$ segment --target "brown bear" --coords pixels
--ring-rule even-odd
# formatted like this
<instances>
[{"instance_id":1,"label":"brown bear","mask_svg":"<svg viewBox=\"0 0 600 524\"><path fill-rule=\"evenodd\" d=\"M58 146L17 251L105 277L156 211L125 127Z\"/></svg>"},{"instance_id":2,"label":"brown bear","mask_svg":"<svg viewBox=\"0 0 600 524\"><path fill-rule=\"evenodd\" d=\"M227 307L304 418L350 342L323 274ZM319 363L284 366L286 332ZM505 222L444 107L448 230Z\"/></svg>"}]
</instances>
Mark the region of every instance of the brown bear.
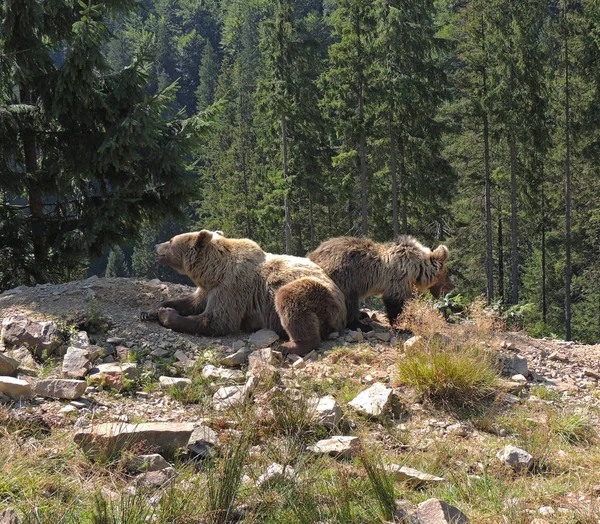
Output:
<instances>
[{"instance_id":1,"label":"brown bear","mask_svg":"<svg viewBox=\"0 0 600 524\"><path fill-rule=\"evenodd\" d=\"M158 261L168 265L182 274L189 276L199 289L192 295L181 299L165 301L154 311L140 315L143 320L157 320L164 326L176 331L208 336L223 336L240 330L249 331L267 328L290 340L283 345L287 352L303 355L314 349L331 333L344 329L346 314L344 296L340 290L318 265L305 258L270 254L263 251L257 243L247 239L229 239L218 232L202 231L178 235L169 241L156 246Z\"/></svg>"},{"instance_id":2,"label":"brown bear","mask_svg":"<svg viewBox=\"0 0 600 524\"><path fill-rule=\"evenodd\" d=\"M382 294L390 324L393 325L403 308L404 302L412 295L414 290L424 291L428 289L438 298L445 292L450 291L453 287L446 270L446 261L449 255L448 247L441 245L432 251L410 236L400 236L395 242L384 244L377 243L367 238L345 237L333 238L324 242L306 257L320 265L345 295L347 312L347 326L351 328L371 329L359 321L362 317L359 308L359 298Z\"/></svg>"}]
</instances>

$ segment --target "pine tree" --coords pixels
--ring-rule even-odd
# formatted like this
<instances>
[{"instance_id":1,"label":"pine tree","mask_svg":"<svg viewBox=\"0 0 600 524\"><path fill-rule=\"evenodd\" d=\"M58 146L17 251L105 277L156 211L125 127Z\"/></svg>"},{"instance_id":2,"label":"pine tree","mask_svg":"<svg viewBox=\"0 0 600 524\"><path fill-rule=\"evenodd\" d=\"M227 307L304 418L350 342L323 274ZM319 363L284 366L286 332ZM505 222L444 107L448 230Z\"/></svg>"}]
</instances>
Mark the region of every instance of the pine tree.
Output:
<instances>
[{"instance_id":1,"label":"pine tree","mask_svg":"<svg viewBox=\"0 0 600 524\"><path fill-rule=\"evenodd\" d=\"M112 277L126 277L130 275L129 268L122 249L118 246L110 250L108 257L105 275L107 278Z\"/></svg>"}]
</instances>

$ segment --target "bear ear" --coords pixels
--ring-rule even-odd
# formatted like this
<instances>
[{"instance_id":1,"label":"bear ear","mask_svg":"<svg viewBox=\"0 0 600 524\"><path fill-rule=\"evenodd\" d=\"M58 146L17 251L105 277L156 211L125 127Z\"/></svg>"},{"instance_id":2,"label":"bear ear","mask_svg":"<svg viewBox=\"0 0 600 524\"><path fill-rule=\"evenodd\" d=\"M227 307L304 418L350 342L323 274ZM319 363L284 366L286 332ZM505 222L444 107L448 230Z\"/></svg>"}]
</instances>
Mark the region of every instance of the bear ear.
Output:
<instances>
[{"instance_id":1,"label":"bear ear","mask_svg":"<svg viewBox=\"0 0 600 524\"><path fill-rule=\"evenodd\" d=\"M194 248L200 249L209 243L212 239L212 232L205 230L201 230L203 231L198 232L196 237L193 243Z\"/></svg>"},{"instance_id":2,"label":"bear ear","mask_svg":"<svg viewBox=\"0 0 600 524\"><path fill-rule=\"evenodd\" d=\"M432 253L432 259L436 260L443 263L447 260L449 256L449 252L448 248L444 245L439 245Z\"/></svg>"}]
</instances>

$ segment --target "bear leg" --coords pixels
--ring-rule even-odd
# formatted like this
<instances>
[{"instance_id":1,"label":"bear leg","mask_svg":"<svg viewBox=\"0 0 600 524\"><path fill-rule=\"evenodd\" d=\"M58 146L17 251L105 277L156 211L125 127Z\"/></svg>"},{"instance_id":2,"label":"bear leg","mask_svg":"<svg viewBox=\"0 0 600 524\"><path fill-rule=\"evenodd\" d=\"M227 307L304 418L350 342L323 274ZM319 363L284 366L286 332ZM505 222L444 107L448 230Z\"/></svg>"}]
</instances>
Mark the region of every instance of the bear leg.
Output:
<instances>
[{"instance_id":1,"label":"bear leg","mask_svg":"<svg viewBox=\"0 0 600 524\"><path fill-rule=\"evenodd\" d=\"M140 312L140 320L145 321L159 321L159 309L166 308L174 309L180 316L189 316L201 314L206 307L206 298L198 292L180 299L169 300L162 303L155 309L148 312Z\"/></svg>"}]
</instances>

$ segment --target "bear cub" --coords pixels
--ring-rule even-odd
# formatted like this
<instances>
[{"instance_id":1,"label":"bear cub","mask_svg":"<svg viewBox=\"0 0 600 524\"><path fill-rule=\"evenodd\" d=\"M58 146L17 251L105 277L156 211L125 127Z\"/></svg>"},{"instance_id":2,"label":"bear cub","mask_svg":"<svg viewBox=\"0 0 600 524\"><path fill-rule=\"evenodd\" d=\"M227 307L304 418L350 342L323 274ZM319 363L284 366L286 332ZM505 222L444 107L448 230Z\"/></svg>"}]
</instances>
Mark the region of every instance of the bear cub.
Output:
<instances>
[{"instance_id":1,"label":"bear cub","mask_svg":"<svg viewBox=\"0 0 600 524\"><path fill-rule=\"evenodd\" d=\"M446 267L449 251L446 246L441 245L433 251L425 247L411 236L401 236L394 242L385 244L377 243L367 238L347 237L332 238L324 242L316 249L307 255L309 259L318 264L337 285L345 296L347 313L347 326L353 329L372 330L369 326L359 321L366 316L359 311L359 299L375 295L382 295L389 320L392 326L401 312L405 301L411 297L415 289L421 291L429 290L437 298L454 288L447 274Z\"/></svg>"},{"instance_id":2,"label":"bear cub","mask_svg":"<svg viewBox=\"0 0 600 524\"><path fill-rule=\"evenodd\" d=\"M206 336L224 336L240 330L251 332L262 328L271 329L290 341L283 344L286 352L304 355L317 347L330 333L343 331L346 319L345 296L318 265L304 258L265 253L257 243L247 239L228 239L220 232L202 231L177 235L169 241L156 246L157 260L190 277L197 287L196 292L188 297L164 302L155 310L141 315L142 320L156 320L162 325L176 331Z\"/></svg>"}]
</instances>

